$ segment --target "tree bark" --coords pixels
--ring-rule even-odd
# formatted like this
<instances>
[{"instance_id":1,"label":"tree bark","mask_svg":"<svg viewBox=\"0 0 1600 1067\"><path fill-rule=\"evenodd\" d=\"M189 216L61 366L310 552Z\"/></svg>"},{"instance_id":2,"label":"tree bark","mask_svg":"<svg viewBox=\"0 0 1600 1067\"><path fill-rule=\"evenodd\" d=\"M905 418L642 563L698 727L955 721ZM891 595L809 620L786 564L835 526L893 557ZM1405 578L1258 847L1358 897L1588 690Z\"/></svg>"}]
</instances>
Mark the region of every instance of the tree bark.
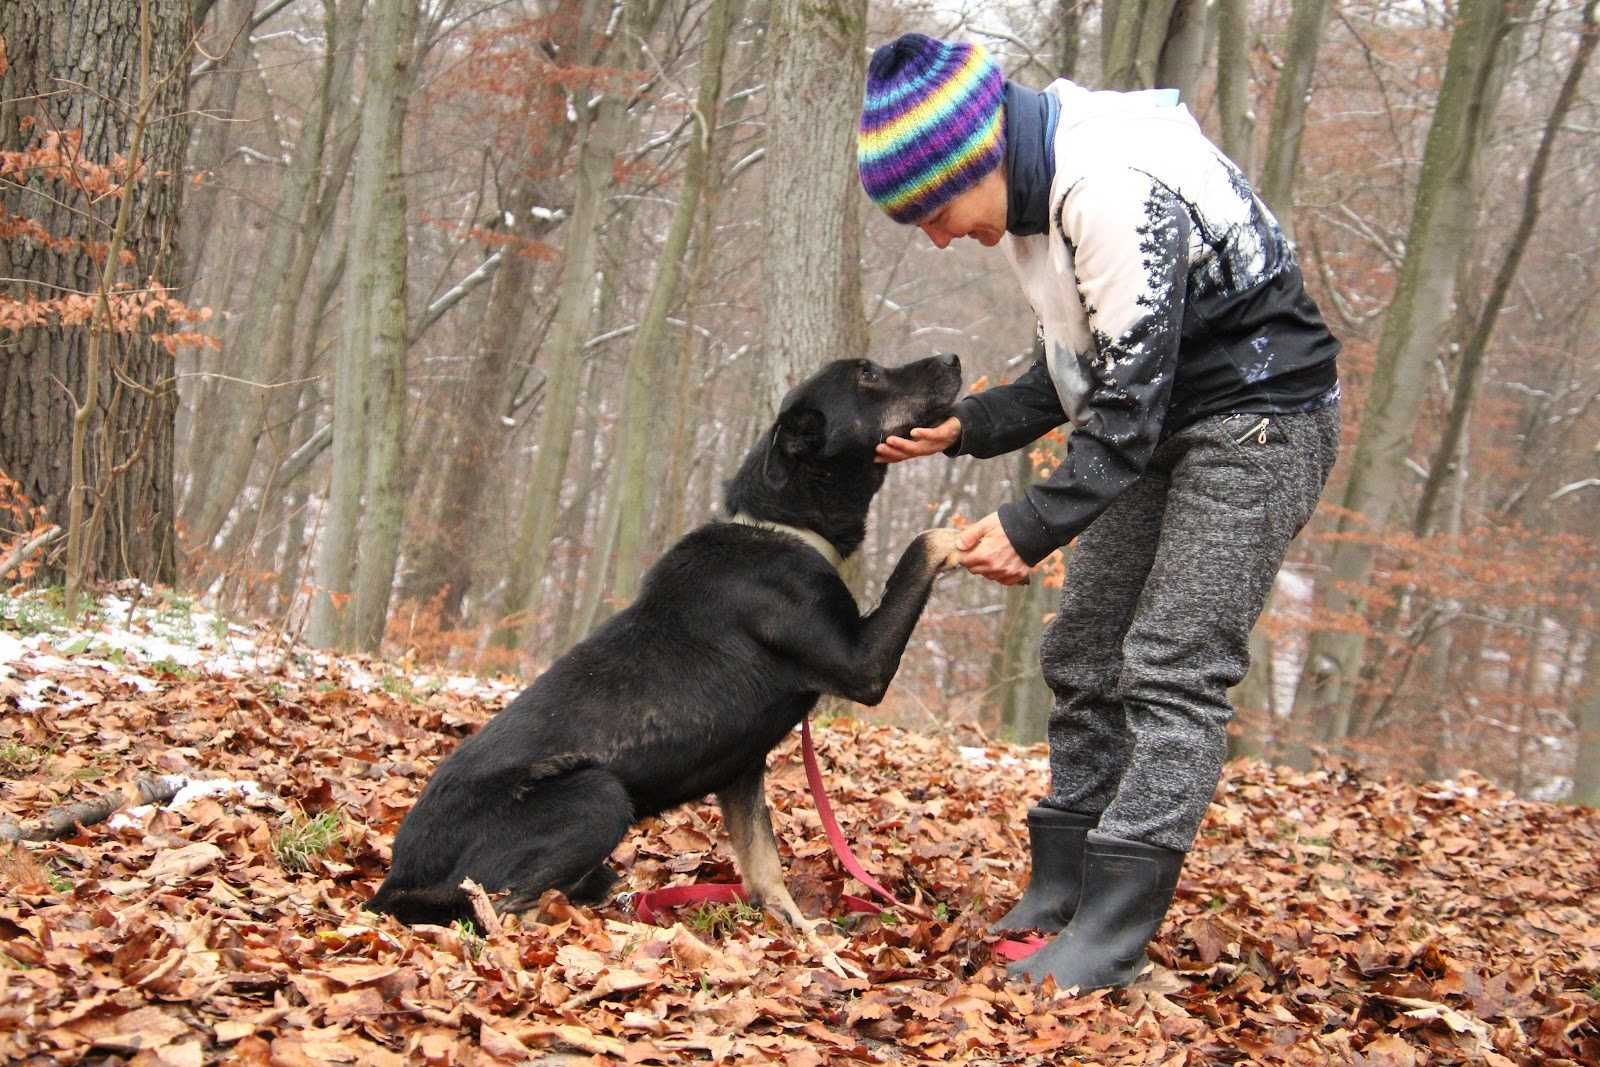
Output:
<instances>
[{"instance_id":1,"label":"tree bark","mask_svg":"<svg viewBox=\"0 0 1600 1067\"><path fill-rule=\"evenodd\" d=\"M89 368L90 328L75 326L31 327L5 334L0 343L0 469L17 480L30 500L45 507L48 520L67 527L73 481L69 459L75 406L87 396L90 376L102 383L87 413L84 478L96 516L84 561L90 574L170 583L174 578L172 356L151 338L151 324L131 333L107 335L95 368ZM139 85L141 5L117 0L88 0L65 7L55 0L2 0L0 7L7 63L0 85L0 151L28 150L52 132L83 132L77 159L103 167L128 152ZM114 280L142 290L148 280L170 288L179 285L176 237L189 129L186 66L191 27L189 4L180 0L150 0L150 107L123 245L134 261L115 270ZM23 237L0 242L0 271L6 296L15 300L91 293L103 269L82 242L105 242L121 197L107 196L95 207L71 185L34 175L0 186L0 207L9 215L34 219L52 236L78 242L64 251ZM53 559L36 576L38 581L59 582L63 571Z\"/></svg>"},{"instance_id":2,"label":"tree bark","mask_svg":"<svg viewBox=\"0 0 1600 1067\"><path fill-rule=\"evenodd\" d=\"M1054 37L1055 74L1059 77L1076 79L1078 62L1081 52L1082 16L1086 0L1057 0L1055 14L1051 24Z\"/></svg>"},{"instance_id":3,"label":"tree bark","mask_svg":"<svg viewBox=\"0 0 1600 1067\"><path fill-rule=\"evenodd\" d=\"M199 44L210 55L220 55L233 61L214 65L191 89L196 117L188 158L196 183L186 198L179 233L180 262L179 271L191 299L194 282L201 272L210 248L207 241L223 185L215 175L237 143L237 102L245 71L253 62L246 31L257 0L224 0Z\"/></svg>"},{"instance_id":4,"label":"tree bark","mask_svg":"<svg viewBox=\"0 0 1600 1067\"><path fill-rule=\"evenodd\" d=\"M499 211L508 216L506 258L493 278L482 324L475 333L469 362L453 405L454 440L446 432L438 501L418 543L408 553L408 576L403 586L405 596L422 601L439 600L442 626L461 622L464 602L478 576L480 559L500 560L502 553L468 551L486 546L483 534L495 525L486 512L484 495L496 482L485 473L498 468L513 437L505 419L519 382L538 366L538 338L545 333L553 300L541 306L540 264L527 250L566 222L567 217L534 210L557 201L561 192L552 176L560 172L573 140L574 124L568 121L569 79L576 68L590 62L591 42L578 36L589 31L576 16L557 20L551 28L554 59L562 74L531 80L524 90L526 149L513 166L516 178ZM530 312L538 329L527 329Z\"/></svg>"},{"instance_id":5,"label":"tree bark","mask_svg":"<svg viewBox=\"0 0 1600 1067\"><path fill-rule=\"evenodd\" d=\"M406 365L409 348L407 297L408 245L403 149L405 120L415 79L415 39L419 0L379 0L373 45L369 47L369 69L378 73L364 107L381 109L374 125L363 123L362 142L376 156L374 174L359 168L353 192L358 216L365 197L376 200L370 231L358 223L352 226L353 243L371 234L369 318L356 326L370 339L367 359L369 428L363 527L358 543L352 614L346 626L345 642L352 648L375 651L381 643L394 582L408 482L403 469L404 440L408 398ZM368 280L358 276L353 293L367 291Z\"/></svg>"},{"instance_id":6,"label":"tree bark","mask_svg":"<svg viewBox=\"0 0 1600 1067\"><path fill-rule=\"evenodd\" d=\"M1294 234L1293 190L1298 168L1298 159L1315 68L1328 11L1328 0L1294 0L1291 12L1287 48L1275 95L1265 161L1259 186L1260 195L1292 241Z\"/></svg>"},{"instance_id":7,"label":"tree bark","mask_svg":"<svg viewBox=\"0 0 1600 1067\"><path fill-rule=\"evenodd\" d=\"M321 647L375 648L380 640L397 551L402 502L400 467L405 400L406 317L406 196L401 165L404 118L414 75L416 0L377 0L370 17L360 139L352 192L350 259L335 376L334 455L332 478L318 553L317 586L307 639ZM365 496L365 523L358 539L357 527Z\"/></svg>"},{"instance_id":8,"label":"tree bark","mask_svg":"<svg viewBox=\"0 0 1600 1067\"><path fill-rule=\"evenodd\" d=\"M1318 584L1324 612L1334 618L1361 613L1364 600L1360 592L1371 574L1375 536L1383 530L1400 496L1404 467L1425 389L1427 371L1442 336L1452 303L1458 264L1469 248L1473 215L1473 184L1482 118L1493 112L1501 81L1498 73L1509 50L1501 47L1511 22L1506 0L1469 0L1461 5L1434 119L1429 132L1401 276L1380 337L1376 366L1340 505L1344 510L1338 532L1353 536L1334 545L1329 579ZM1313 731L1327 741L1342 739L1348 732L1354 685L1360 675L1363 641L1359 632L1313 632L1293 711L1298 742L1291 758L1303 765L1310 758L1303 739Z\"/></svg>"},{"instance_id":9,"label":"tree bark","mask_svg":"<svg viewBox=\"0 0 1600 1067\"><path fill-rule=\"evenodd\" d=\"M1032 744L1044 739L1052 701L1048 688L1043 682L1038 660L1042 621L1051 594L1036 574L1028 584L1010 587L1004 593L1004 606L986 686L989 697L998 705L1001 734L1005 739L1022 744ZM1015 485L1023 486L1034 480L1035 476L1028 448L1017 452Z\"/></svg>"},{"instance_id":10,"label":"tree bark","mask_svg":"<svg viewBox=\"0 0 1600 1067\"><path fill-rule=\"evenodd\" d=\"M1274 646L1262 623L1270 607L1272 595L1270 591L1268 602L1249 637L1250 664L1246 676L1228 695L1237 712L1228 732L1228 759L1258 757L1264 754L1276 720L1276 711L1273 688L1275 679Z\"/></svg>"},{"instance_id":11,"label":"tree bark","mask_svg":"<svg viewBox=\"0 0 1600 1067\"><path fill-rule=\"evenodd\" d=\"M292 153L275 211L258 259L248 302L232 337L231 377L243 380L218 382L190 457L194 476L183 511L188 543L202 549L210 545L223 526L247 482L273 398L273 388L284 379L291 360L296 320L311 265L328 214L318 210L325 147L336 101L348 95L360 16L361 0L344 0L343 12L330 0L324 4L325 51L317 99Z\"/></svg>"},{"instance_id":12,"label":"tree bark","mask_svg":"<svg viewBox=\"0 0 1600 1067\"><path fill-rule=\"evenodd\" d=\"M533 472L521 510L516 541L502 590L498 624L492 640L497 647L516 648L522 639L529 604L544 575L560 507L561 488L566 474L576 416L583 346L591 330L601 208L609 190L612 164L627 121L622 99L610 92L591 111L579 104L575 137L579 154L575 178L576 194L565 244L556 318L542 355L548 374ZM596 17L598 0L585 0L580 22L580 40L588 40ZM604 62L605 46L595 45L595 63Z\"/></svg>"},{"instance_id":13,"label":"tree bark","mask_svg":"<svg viewBox=\"0 0 1600 1067\"><path fill-rule=\"evenodd\" d=\"M1573 715L1577 738L1571 799L1574 804L1600 808L1600 635L1591 633L1583 667L1581 687L1574 702Z\"/></svg>"},{"instance_id":14,"label":"tree bark","mask_svg":"<svg viewBox=\"0 0 1600 1067\"><path fill-rule=\"evenodd\" d=\"M1250 39L1249 6L1247 0L1218 0L1217 21L1216 93L1221 125L1221 146L1225 154L1248 176L1254 167L1254 141L1255 123L1250 88L1251 72L1249 62Z\"/></svg>"},{"instance_id":15,"label":"tree bark","mask_svg":"<svg viewBox=\"0 0 1600 1067\"><path fill-rule=\"evenodd\" d=\"M407 596L424 601L440 597L442 625L455 625L462 618L462 605L474 582L475 532L484 528L483 497L495 480L485 473L498 467L510 436L501 418L507 404L511 368L526 342L524 326L535 296L538 262L511 250L491 283L488 303L461 386L463 395L455 410L456 434L449 439L438 503L422 540L408 551ZM507 232L520 241L544 238L558 223L533 216L531 209L546 201L542 183L526 182L515 191L504 209L516 219ZM553 145L551 158L559 158L561 147Z\"/></svg>"},{"instance_id":16,"label":"tree bark","mask_svg":"<svg viewBox=\"0 0 1600 1067\"><path fill-rule=\"evenodd\" d=\"M1197 95L1200 73L1203 67L1210 8L1206 0L1175 0L1160 49L1155 81L1158 87L1178 89L1181 100L1192 103Z\"/></svg>"},{"instance_id":17,"label":"tree bark","mask_svg":"<svg viewBox=\"0 0 1600 1067\"><path fill-rule=\"evenodd\" d=\"M764 421L771 421L785 392L828 359L864 357L868 340L862 298L859 207L862 200L855 160L855 132L865 74L866 0L774 0L770 8L768 120L765 208L765 381L756 400Z\"/></svg>"},{"instance_id":18,"label":"tree bark","mask_svg":"<svg viewBox=\"0 0 1600 1067\"><path fill-rule=\"evenodd\" d=\"M1489 342L1539 218L1541 196L1555 141L1562 130L1600 36L1600 24L1596 20L1597 0L1587 0L1584 6L1579 44L1546 122L1526 180L1518 224L1508 242L1485 303L1459 361L1449 417L1429 469L1414 524L1415 532L1424 533L1429 528L1435 503L1461 452L1468 415L1476 398Z\"/></svg>"},{"instance_id":19,"label":"tree bark","mask_svg":"<svg viewBox=\"0 0 1600 1067\"><path fill-rule=\"evenodd\" d=\"M1178 6L1178 0L1118 0L1105 8L1102 30L1102 88L1118 90L1141 90L1157 87L1161 55Z\"/></svg>"},{"instance_id":20,"label":"tree bark","mask_svg":"<svg viewBox=\"0 0 1600 1067\"><path fill-rule=\"evenodd\" d=\"M672 425L673 411L656 401L658 391L656 365L666 351L666 318L679 296L681 270L705 185L721 93L722 73L729 31L737 7L729 0L712 0L706 17L707 37L701 59L701 76L679 197L661 253L645 313L634 338L627 364L621 426L613 494L620 513L617 538L617 557L611 587L617 601L632 601L644 568L644 539L654 488L649 471L652 443L660 440L663 428Z\"/></svg>"}]
</instances>

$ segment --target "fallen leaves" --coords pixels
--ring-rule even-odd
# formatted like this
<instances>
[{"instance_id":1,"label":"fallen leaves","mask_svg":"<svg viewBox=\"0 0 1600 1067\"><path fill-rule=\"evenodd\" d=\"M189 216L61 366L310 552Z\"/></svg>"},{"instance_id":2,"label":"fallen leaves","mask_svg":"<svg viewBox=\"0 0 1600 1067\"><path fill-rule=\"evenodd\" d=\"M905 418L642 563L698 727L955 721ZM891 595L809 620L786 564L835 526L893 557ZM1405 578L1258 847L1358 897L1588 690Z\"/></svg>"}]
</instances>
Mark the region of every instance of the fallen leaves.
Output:
<instances>
[{"instance_id":1,"label":"fallen leaves","mask_svg":"<svg viewBox=\"0 0 1600 1067\"><path fill-rule=\"evenodd\" d=\"M903 1063L1600 1063L1600 814L1519 801L1476 778L1418 788L1369 778L1340 765L1302 776L1249 764L1230 766L1153 953L1158 965L1130 991L1073 997L1007 982L986 927L1017 895L1027 869L1025 809L1047 785L1038 750L960 747L956 742L843 719L818 732L835 807L858 853L905 899L920 894L939 919L851 916L841 902L850 885L824 844L791 741L774 753L768 786L790 885L808 913L832 918L811 941L773 923L738 917L703 923L687 908L665 927L640 923L616 901L590 910L550 894L539 911L479 929L404 928L359 908L386 871L391 835L438 760L495 708L443 687L426 695L365 684L386 669L370 661L301 660L225 676L114 672L100 661L59 653L11 666L17 680L0 694L0 742L29 757L6 764L4 814L21 823L62 804L108 796L141 773L252 782L259 791L218 791L177 808L139 809L56 842L11 846L0 862L0 1059L59 1063L113 1057L149 1064L432 1064L769 1062L786 1064ZM735 878L715 806L704 803L646 821L616 851L630 889ZM273 851L287 827L330 812L342 831L305 849L304 869L289 871Z\"/></svg>"}]
</instances>

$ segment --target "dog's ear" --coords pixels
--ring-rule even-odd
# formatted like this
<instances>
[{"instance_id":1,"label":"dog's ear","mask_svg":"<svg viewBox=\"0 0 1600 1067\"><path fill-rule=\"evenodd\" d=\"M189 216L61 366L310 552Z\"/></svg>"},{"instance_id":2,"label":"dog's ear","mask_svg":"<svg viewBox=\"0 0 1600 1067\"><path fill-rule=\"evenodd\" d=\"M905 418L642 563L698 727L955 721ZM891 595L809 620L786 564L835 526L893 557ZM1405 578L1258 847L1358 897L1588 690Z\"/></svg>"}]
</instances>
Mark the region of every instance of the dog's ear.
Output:
<instances>
[{"instance_id":1,"label":"dog's ear","mask_svg":"<svg viewBox=\"0 0 1600 1067\"><path fill-rule=\"evenodd\" d=\"M796 462L820 454L825 444L825 418L817 409L796 404L782 410L770 436L763 466L763 479L771 488L780 489L787 483Z\"/></svg>"}]
</instances>

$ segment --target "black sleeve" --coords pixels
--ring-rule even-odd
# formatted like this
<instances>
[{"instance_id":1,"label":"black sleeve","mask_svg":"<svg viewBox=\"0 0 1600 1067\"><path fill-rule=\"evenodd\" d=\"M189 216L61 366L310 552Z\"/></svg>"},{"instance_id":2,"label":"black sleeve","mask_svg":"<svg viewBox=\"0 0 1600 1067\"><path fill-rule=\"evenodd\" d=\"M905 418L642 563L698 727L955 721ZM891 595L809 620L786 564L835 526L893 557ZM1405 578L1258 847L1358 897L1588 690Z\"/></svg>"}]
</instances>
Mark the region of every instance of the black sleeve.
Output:
<instances>
[{"instance_id":1,"label":"black sleeve","mask_svg":"<svg viewBox=\"0 0 1600 1067\"><path fill-rule=\"evenodd\" d=\"M1064 236L1074 249L1075 281L1088 315L1096 350L1080 358L1088 379L1087 418L1069 434L1066 458L1048 479L1027 488L1023 498L999 508L999 519L1018 555L1031 566L1078 535L1125 489L1143 473L1161 435L1172 388L1185 304L1189 218L1183 204L1167 188L1140 174L1130 181L1125 171L1120 180L1086 179L1068 193L1060 217Z\"/></svg>"},{"instance_id":2,"label":"black sleeve","mask_svg":"<svg viewBox=\"0 0 1600 1067\"><path fill-rule=\"evenodd\" d=\"M1067 420L1041 351L1026 372L1014 381L970 395L957 403L954 412L961 422L960 438L946 453L950 455L972 455L979 458L989 458L1021 448Z\"/></svg>"}]
</instances>

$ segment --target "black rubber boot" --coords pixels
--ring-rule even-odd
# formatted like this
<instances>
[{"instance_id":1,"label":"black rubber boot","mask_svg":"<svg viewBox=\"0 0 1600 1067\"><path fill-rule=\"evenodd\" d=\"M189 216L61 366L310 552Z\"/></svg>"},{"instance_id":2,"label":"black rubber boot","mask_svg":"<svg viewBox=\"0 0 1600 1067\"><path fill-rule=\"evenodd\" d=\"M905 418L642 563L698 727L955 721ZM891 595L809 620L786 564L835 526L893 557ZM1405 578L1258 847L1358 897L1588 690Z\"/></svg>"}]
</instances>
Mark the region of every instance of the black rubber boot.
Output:
<instances>
[{"instance_id":1,"label":"black rubber boot","mask_svg":"<svg viewBox=\"0 0 1600 1067\"><path fill-rule=\"evenodd\" d=\"M991 932L1034 930L1051 933L1061 930L1071 919L1079 900L1086 835L1098 823L1098 816L1035 805L1027 813L1032 867L1028 885L1022 897L1010 911L990 927Z\"/></svg>"},{"instance_id":2,"label":"black rubber boot","mask_svg":"<svg viewBox=\"0 0 1600 1067\"><path fill-rule=\"evenodd\" d=\"M1054 976L1060 989L1076 986L1082 991L1125 986L1138 976L1147 962L1145 947L1156 933L1173 898L1185 853L1091 832L1085 845L1081 904L1064 930L1042 949L1008 967L1009 977L1042 982L1046 975Z\"/></svg>"}]
</instances>

